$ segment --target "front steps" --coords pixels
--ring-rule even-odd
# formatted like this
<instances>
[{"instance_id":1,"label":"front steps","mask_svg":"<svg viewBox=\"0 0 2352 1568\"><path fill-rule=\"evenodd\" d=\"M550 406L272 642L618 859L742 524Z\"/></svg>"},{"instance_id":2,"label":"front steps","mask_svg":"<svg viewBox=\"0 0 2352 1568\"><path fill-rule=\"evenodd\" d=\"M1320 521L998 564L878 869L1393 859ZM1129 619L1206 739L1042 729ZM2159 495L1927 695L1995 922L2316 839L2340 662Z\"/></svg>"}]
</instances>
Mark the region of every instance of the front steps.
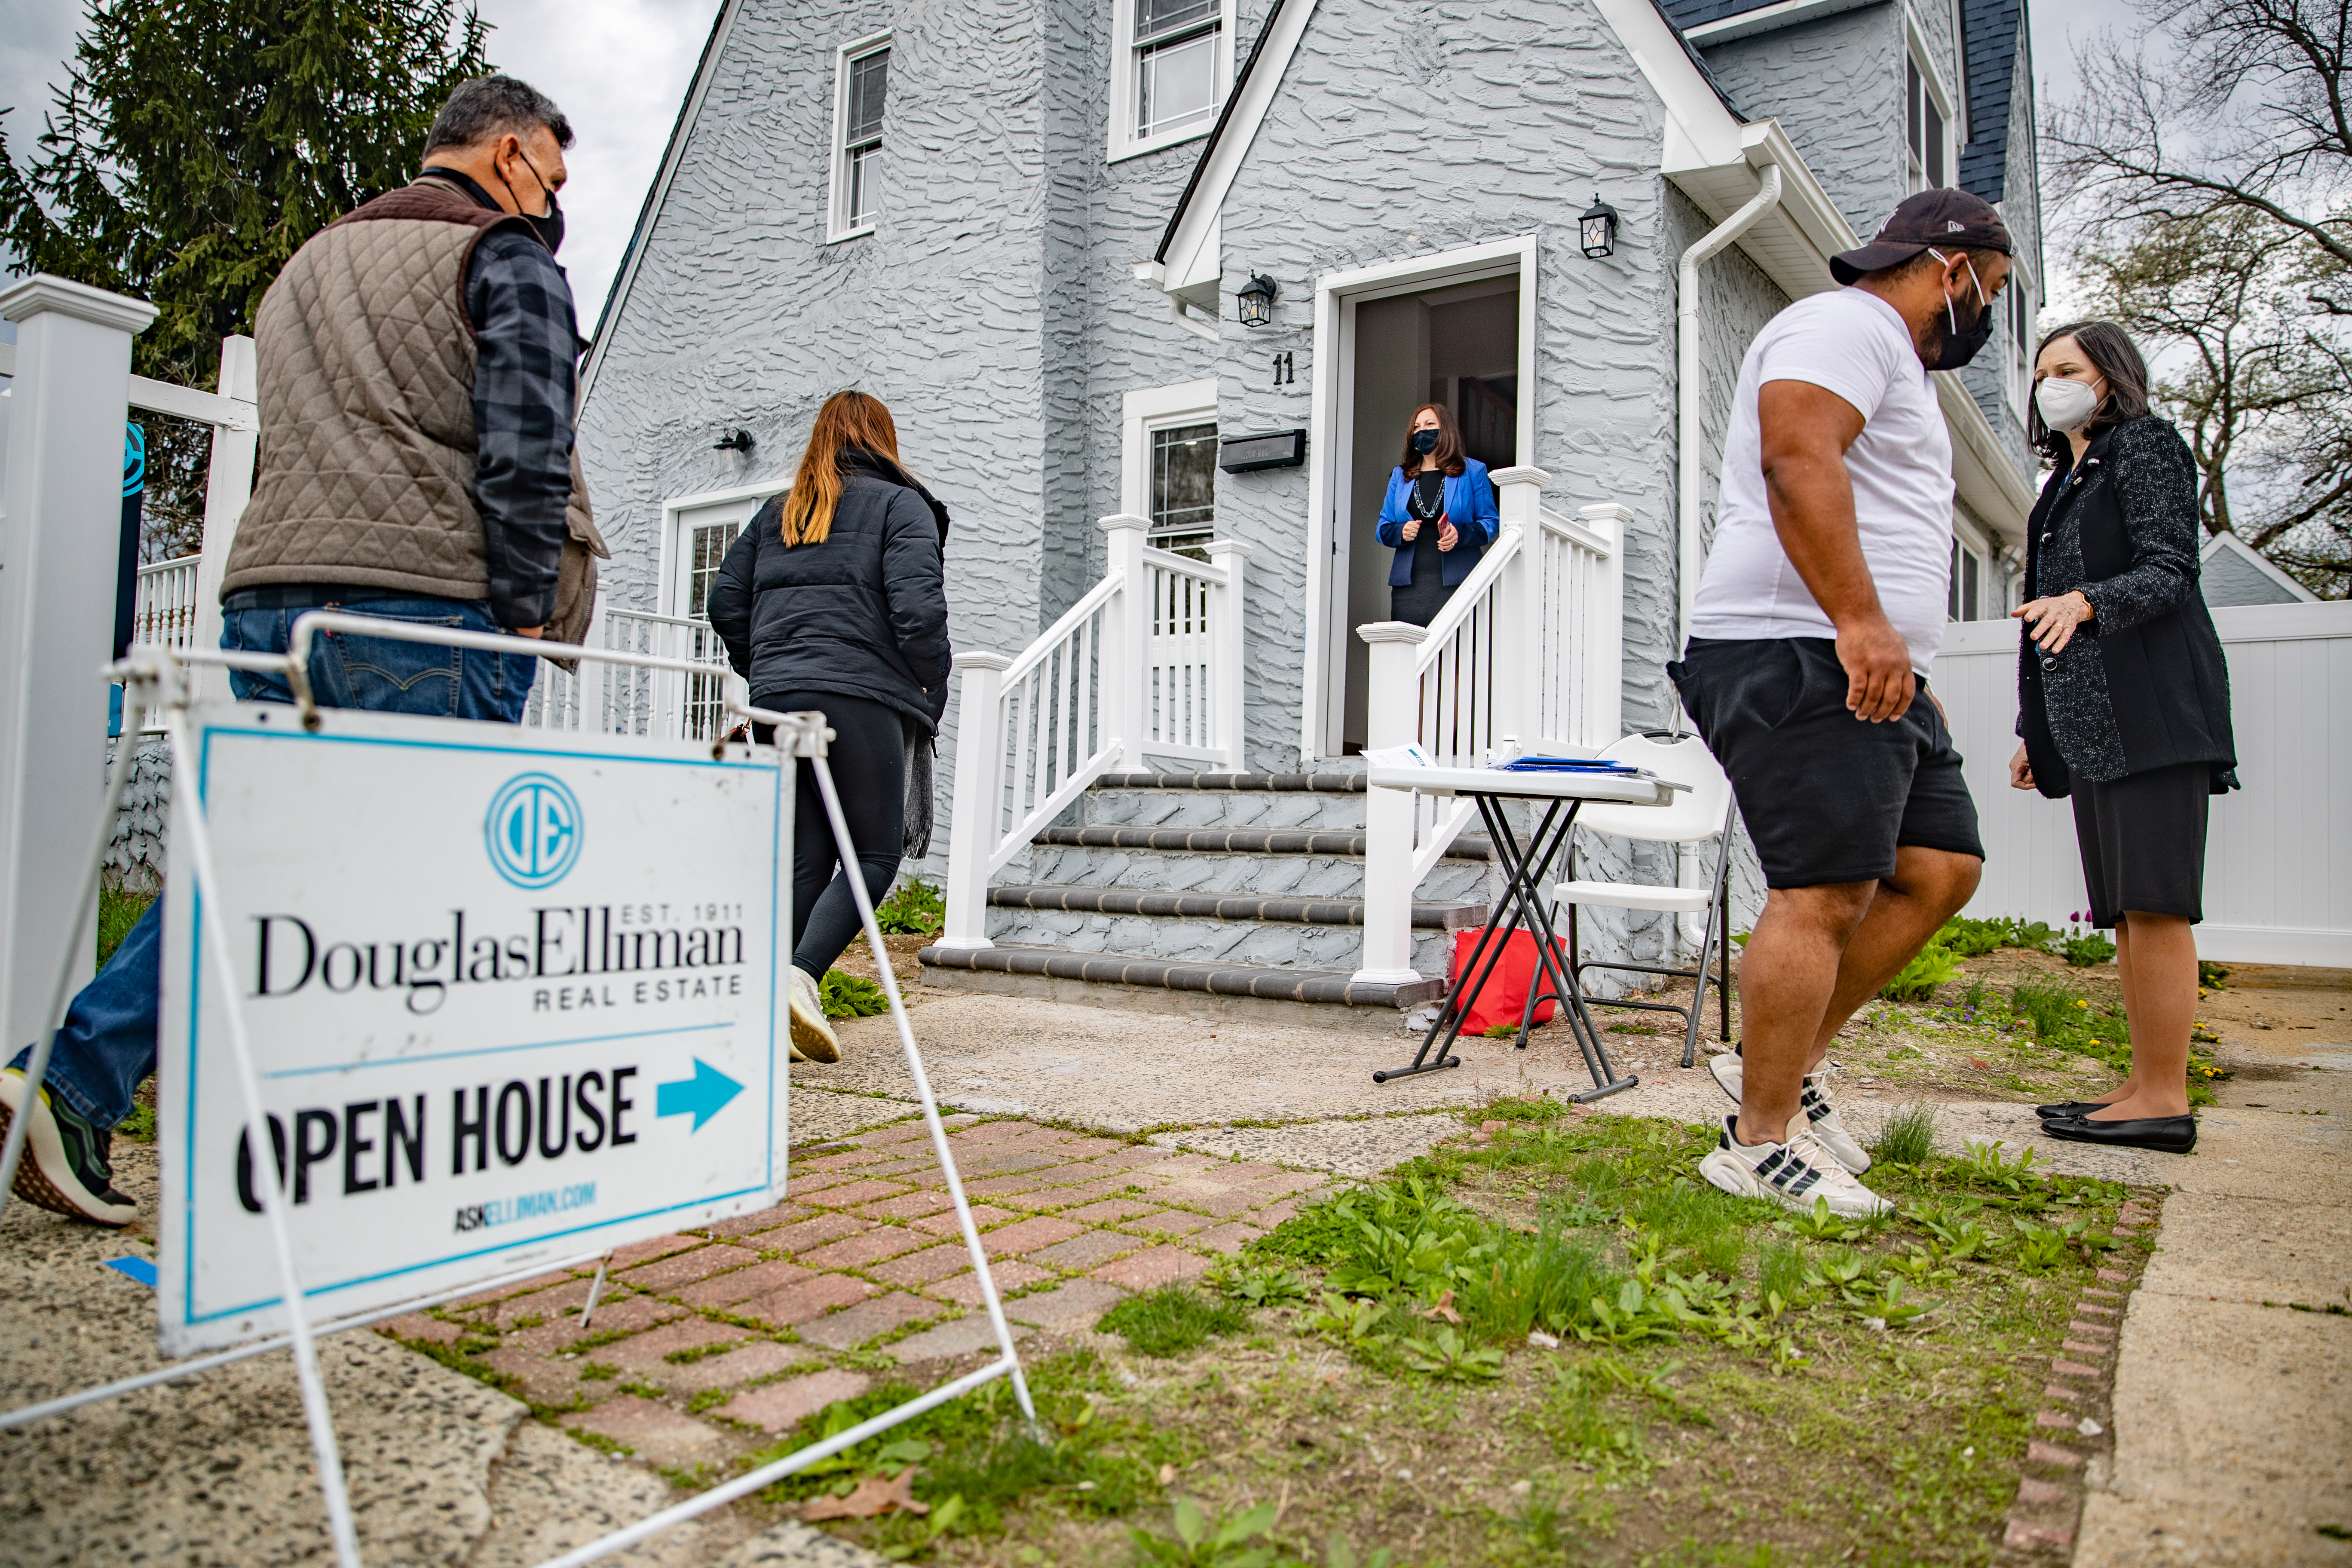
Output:
<instances>
[{"instance_id":1,"label":"front steps","mask_svg":"<svg viewBox=\"0 0 2352 1568\"><path fill-rule=\"evenodd\" d=\"M1425 880L1414 908L1413 967L1427 978L1407 985L1356 983L1363 925L1364 784L1362 774L1118 773L1099 779L1076 805L1083 821L1044 828L1032 842L1026 879L990 888L989 948L922 950L927 984L1123 1007L1396 1030L1405 1011L1442 998L1454 931L1485 924L1489 847L1482 837L1464 835Z\"/></svg>"}]
</instances>

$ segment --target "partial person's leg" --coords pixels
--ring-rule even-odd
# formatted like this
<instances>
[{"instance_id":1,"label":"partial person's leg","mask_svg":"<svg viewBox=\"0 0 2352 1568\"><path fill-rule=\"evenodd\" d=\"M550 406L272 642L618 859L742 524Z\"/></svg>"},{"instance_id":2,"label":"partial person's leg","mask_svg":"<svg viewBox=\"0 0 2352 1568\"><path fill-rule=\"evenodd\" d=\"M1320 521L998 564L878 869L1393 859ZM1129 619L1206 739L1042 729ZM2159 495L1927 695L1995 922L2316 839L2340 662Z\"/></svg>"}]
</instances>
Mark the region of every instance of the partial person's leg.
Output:
<instances>
[{"instance_id":1,"label":"partial person's leg","mask_svg":"<svg viewBox=\"0 0 2352 1568\"><path fill-rule=\"evenodd\" d=\"M2112 1099L2087 1119L2095 1121L2179 1117L2189 1114L2186 1075L2196 1001L2198 963L2192 922L2182 917L2127 910L2116 926L2119 962L2128 956L2131 989L2126 996L2133 1060L2128 1096Z\"/></svg>"},{"instance_id":2,"label":"partial person's leg","mask_svg":"<svg viewBox=\"0 0 2352 1568\"><path fill-rule=\"evenodd\" d=\"M1814 1043L1841 978L1846 950L1872 905L1875 882L1853 882L1815 887L1771 889L1743 956L1741 971L1745 1021L1740 1050L1744 1068L1738 1137L1748 1145L1784 1142L1790 1134Z\"/></svg>"},{"instance_id":3,"label":"partial person's leg","mask_svg":"<svg viewBox=\"0 0 2352 1568\"><path fill-rule=\"evenodd\" d=\"M905 762L903 731L896 710L877 703L835 698L822 701L835 733L828 759L844 816L869 899L878 901L887 890L903 856ZM828 881L796 935L793 963L819 979L862 928L845 868ZM830 833L820 795L814 803L815 820ZM803 876L795 865L796 900Z\"/></svg>"},{"instance_id":4,"label":"partial person's leg","mask_svg":"<svg viewBox=\"0 0 2352 1568\"><path fill-rule=\"evenodd\" d=\"M2140 1012L2138 978L2130 929L2126 917L2119 916L2114 929L2120 988L2126 1018L2137 1042ZM2095 1097L2092 1104L2113 1105L2131 1099L2137 1093L2140 1078L2137 1050L2132 1066L2119 1084L2105 1093Z\"/></svg>"},{"instance_id":5,"label":"partial person's leg","mask_svg":"<svg viewBox=\"0 0 2352 1568\"><path fill-rule=\"evenodd\" d=\"M1983 861L1976 857L1913 846L1898 847L1895 875L1877 882L1868 910L1844 948L1834 987L1806 1065L1808 1074L1821 1067L1838 1031L1924 948L1942 924L1969 901L1980 878Z\"/></svg>"}]
</instances>

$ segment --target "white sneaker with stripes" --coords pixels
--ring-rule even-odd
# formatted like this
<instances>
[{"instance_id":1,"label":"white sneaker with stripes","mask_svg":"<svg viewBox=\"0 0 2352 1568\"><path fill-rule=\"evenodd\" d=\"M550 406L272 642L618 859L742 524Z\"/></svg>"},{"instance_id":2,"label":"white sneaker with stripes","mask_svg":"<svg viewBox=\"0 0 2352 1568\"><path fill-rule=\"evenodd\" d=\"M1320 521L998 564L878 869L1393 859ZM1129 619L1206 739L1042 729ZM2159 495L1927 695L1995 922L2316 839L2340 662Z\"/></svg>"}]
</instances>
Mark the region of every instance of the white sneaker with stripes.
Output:
<instances>
[{"instance_id":1,"label":"white sneaker with stripes","mask_svg":"<svg viewBox=\"0 0 2352 1568\"><path fill-rule=\"evenodd\" d=\"M1865 1187L1840 1163L1809 1126L1785 1142L1750 1146L1738 1142L1736 1112L1725 1118L1717 1147L1701 1162L1701 1173L1711 1184L1732 1194L1773 1201L1799 1214L1812 1213L1816 1202L1826 1202L1832 1214L1864 1219L1892 1212L1895 1205Z\"/></svg>"},{"instance_id":2,"label":"white sneaker with stripes","mask_svg":"<svg viewBox=\"0 0 2352 1568\"><path fill-rule=\"evenodd\" d=\"M1868 1152L1841 1122L1832 1104L1826 1085L1827 1074L1825 1070L1806 1076L1801 1094L1801 1105L1815 1135L1846 1170L1856 1176L1866 1173L1873 1162ZM1736 1051L1710 1058L1708 1066L1718 1085L1735 1103L1741 1101L1743 1087L1743 1060Z\"/></svg>"}]
</instances>

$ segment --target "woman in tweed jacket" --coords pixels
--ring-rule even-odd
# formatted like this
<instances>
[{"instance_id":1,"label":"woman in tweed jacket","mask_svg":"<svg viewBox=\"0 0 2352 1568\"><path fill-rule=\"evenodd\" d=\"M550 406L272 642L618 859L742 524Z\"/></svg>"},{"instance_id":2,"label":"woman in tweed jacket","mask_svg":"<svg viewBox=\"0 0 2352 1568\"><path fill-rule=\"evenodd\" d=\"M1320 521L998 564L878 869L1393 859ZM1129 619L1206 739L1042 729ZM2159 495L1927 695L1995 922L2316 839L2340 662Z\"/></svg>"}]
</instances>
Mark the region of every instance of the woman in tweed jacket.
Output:
<instances>
[{"instance_id":1,"label":"woman in tweed jacket","mask_svg":"<svg viewBox=\"0 0 2352 1568\"><path fill-rule=\"evenodd\" d=\"M2072 799L2094 925L2114 928L2133 1052L2132 1073L2102 1100L2041 1107L2047 1131L2061 1139L2187 1152L2196 1142L2185 1077L2198 981L2193 925L2200 921L2209 797L2237 786L2225 658L2200 589L2195 466L2175 427L2147 410L2146 364L2125 331L2106 321L2084 321L2053 331L2038 352L2031 435L2055 466L2030 520L2020 667L2020 748L2011 766L2013 786Z\"/></svg>"}]
</instances>

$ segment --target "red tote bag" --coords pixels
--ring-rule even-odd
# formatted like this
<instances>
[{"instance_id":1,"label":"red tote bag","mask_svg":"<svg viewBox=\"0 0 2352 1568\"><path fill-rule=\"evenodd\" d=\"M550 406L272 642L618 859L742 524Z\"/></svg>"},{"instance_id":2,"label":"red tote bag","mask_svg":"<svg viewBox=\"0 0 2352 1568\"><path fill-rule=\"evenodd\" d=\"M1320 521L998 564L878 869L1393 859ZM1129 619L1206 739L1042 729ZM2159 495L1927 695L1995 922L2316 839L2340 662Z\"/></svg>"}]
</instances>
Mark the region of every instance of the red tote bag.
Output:
<instances>
[{"instance_id":1,"label":"red tote bag","mask_svg":"<svg viewBox=\"0 0 2352 1568\"><path fill-rule=\"evenodd\" d=\"M1511 933L1503 942L1503 951L1462 1026L1464 1034L1478 1034L1499 1025L1519 1026L1530 990L1536 987L1540 970L1538 949L1533 932L1522 930ZM1464 984L1472 955L1483 932L1475 929L1456 932L1452 966L1452 982L1457 989ZM1546 1023L1554 1016L1557 1004L1548 996L1537 1007L1533 1022ZM1562 973L1567 969L1565 942L1556 942L1555 950Z\"/></svg>"}]
</instances>

